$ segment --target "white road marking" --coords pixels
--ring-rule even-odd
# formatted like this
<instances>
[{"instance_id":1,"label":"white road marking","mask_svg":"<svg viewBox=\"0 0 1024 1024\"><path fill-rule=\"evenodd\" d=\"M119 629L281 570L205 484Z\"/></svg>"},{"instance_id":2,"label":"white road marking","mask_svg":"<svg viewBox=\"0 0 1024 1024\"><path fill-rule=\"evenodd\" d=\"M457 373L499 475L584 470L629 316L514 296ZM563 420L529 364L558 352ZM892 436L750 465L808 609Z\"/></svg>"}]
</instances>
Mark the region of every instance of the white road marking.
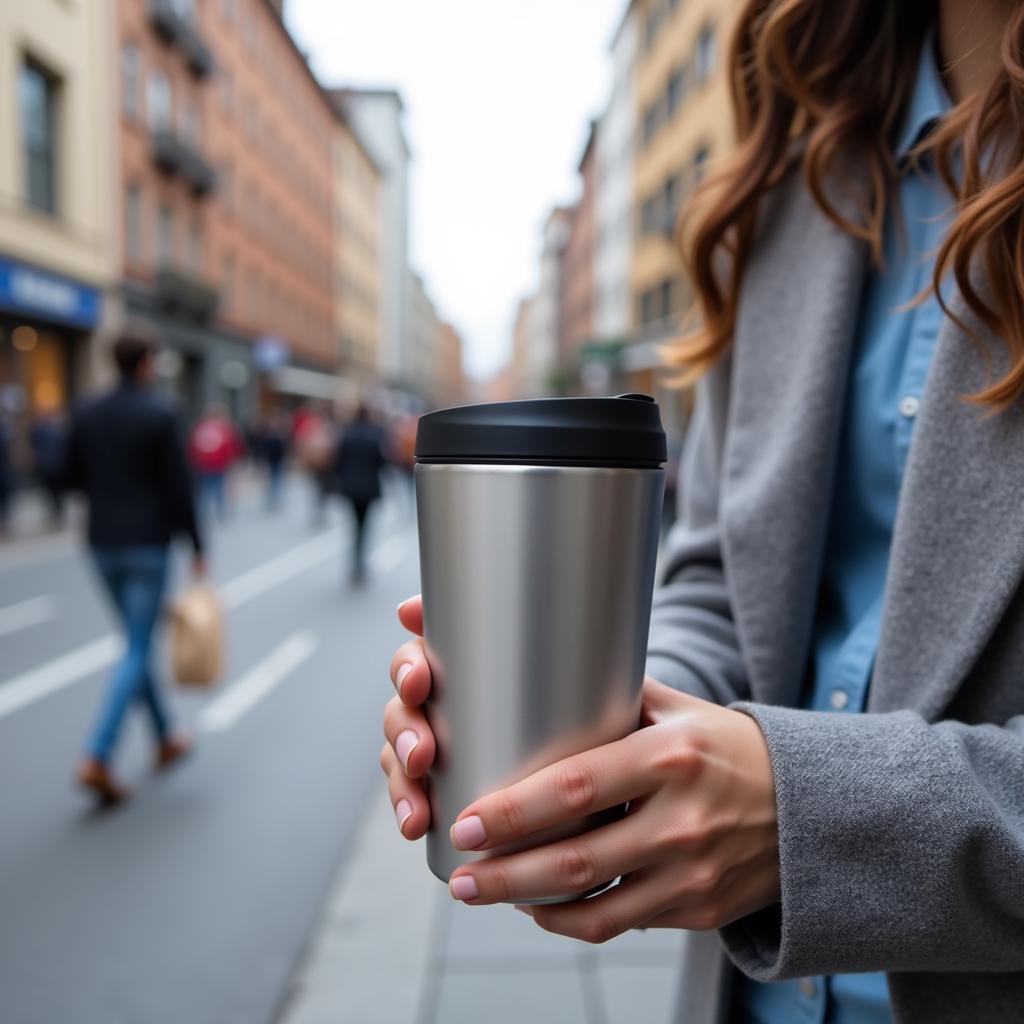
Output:
<instances>
[{"instance_id":1,"label":"white road marking","mask_svg":"<svg viewBox=\"0 0 1024 1024\"><path fill-rule=\"evenodd\" d=\"M0 637L52 620L56 615L57 602L51 595L43 595L1 608L0 609Z\"/></svg>"},{"instance_id":2,"label":"white road marking","mask_svg":"<svg viewBox=\"0 0 1024 1024\"><path fill-rule=\"evenodd\" d=\"M301 631L292 635L255 666L225 692L203 708L198 719L200 729L209 732L221 732L232 728L240 718L266 697L316 651L317 641L312 631Z\"/></svg>"},{"instance_id":3,"label":"white road marking","mask_svg":"<svg viewBox=\"0 0 1024 1024\"><path fill-rule=\"evenodd\" d=\"M114 663L120 655L124 645L121 638L113 634L107 634L72 651L11 679L0 685L0 719L81 679Z\"/></svg>"}]
</instances>

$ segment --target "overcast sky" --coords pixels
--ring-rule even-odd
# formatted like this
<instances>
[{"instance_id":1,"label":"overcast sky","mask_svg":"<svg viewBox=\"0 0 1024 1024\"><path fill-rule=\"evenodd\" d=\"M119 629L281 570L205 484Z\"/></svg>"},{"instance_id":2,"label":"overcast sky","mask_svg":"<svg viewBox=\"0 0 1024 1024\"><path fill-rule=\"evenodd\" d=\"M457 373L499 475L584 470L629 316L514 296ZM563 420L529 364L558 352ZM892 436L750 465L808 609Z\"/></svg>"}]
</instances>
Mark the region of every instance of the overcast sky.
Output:
<instances>
[{"instance_id":1,"label":"overcast sky","mask_svg":"<svg viewBox=\"0 0 1024 1024\"><path fill-rule=\"evenodd\" d=\"M467 367L476 377L494 372L506 358L517 299L536 285L541 224L552 204L575 199L579 187L576 172L590 118L600 113L611 85L608 45L627 0L286 0L287 21L300 46L309 52L314 70L326 85L348 84L397 87L406 101L406 130L413 153L411 200L411 261L424 277L442 316L453 321L465 339Z\"/></svg>"}]
</instances>

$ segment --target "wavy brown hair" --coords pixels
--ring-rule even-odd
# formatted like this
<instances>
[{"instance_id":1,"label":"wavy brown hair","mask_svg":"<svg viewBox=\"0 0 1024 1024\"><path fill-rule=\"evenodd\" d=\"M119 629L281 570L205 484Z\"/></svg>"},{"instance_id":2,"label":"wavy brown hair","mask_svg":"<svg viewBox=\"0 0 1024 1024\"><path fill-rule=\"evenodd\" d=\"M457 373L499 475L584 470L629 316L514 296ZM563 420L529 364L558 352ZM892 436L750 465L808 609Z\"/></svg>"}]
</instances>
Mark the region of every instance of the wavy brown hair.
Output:
<instances>
[{"instance_id":1,"label":"wavy brown hair","mask_svg":"<svg viewBox=\"0 0 1024 1024\"><path fill-rule=\"evenodd\" d=\"M683 383L692 383L716 362L732 342L745 263L753 242L759 201L799 163L815 203L836 225L867 244L873 262L880 267L886 210L895 198L898 173L891 148L913 91L919 52L938 20L937 0L749 0L739 17L729 56L729 75L738 146L695 193L680 219L678 237L684 265L695 289L695 329L672 345L665 356ZM970 311L1004 343L1010 359L1005 374L969 398L995 409L1005 408L1024 392L1024 3L1015 5L1002 40L1000 66L988 87L957 105L914 155L929 153L955 200L954 218L936 258L931 288L948 315L938 284L950 273ZM843 182L842 169L852 155L867 174L847 184L858 199L851 215L839 211L831 184ZM973 270L980 269L987 284L985 296L977 288ZM971 337L977 335L957 319Z\"/></svg>"}]
</instances>

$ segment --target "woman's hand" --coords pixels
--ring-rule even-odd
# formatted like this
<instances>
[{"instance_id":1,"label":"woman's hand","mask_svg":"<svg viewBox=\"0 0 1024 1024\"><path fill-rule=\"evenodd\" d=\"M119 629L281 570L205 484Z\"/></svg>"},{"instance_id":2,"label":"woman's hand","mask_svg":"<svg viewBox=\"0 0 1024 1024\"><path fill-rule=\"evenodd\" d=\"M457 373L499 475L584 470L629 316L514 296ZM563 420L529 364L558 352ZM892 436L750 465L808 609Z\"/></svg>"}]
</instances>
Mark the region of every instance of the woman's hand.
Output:
<instances>
[{"instance_id":1,"label":"woman's hand","mask_svg":"<svg viewBox=\"0 0 1024 1024\"><path fill-rule=\"evenodd\" d=\"M387 740L381 752L380 764L388 779L390 797L402 835L408 840L415 840L425 835L430 823L430 811L421 779L433 762L436 750L434 738L421 707L431 691L431 675L422 640L423 626L422 599L418 596L408 600L398 607L400 623L417 637L398 648L391 662L390 675L398 695L390 700L385 709L384 730Z\"/></svg>"},{"instance_id":2,"label":"woman's hand","mask_svg":"<svg viewBox=\"0 0 1024 1024\"><path fill-rule=\"evenodd\" d=\"M455 847L483 852L548 827L629 801L631 810L624 819L572 839L505 856L486 858L455 870L449 884L453 896L470 905L529 900L590 890L623 875L617 886L593 898L527 909L541 928L598 943L637 926L712 930L780 900L775 792L768 751L758 724L749 716L682 694L648 678L644 684L642 728L624 739L556 763L510 787L476 801L461 813L451 832ZM381 764L402 835L411 841L424 835L430 824L429 807L421 780L435 759L435 740L421 708L432 683L422 641L422 602L418 596L398 607L399 620L418 637L400 647L391 662L391 678L399 694L387 704Z\"/></svg>"},{"instance_id":3,"label":"woman's hand","mask_svg":"<svg viewBox=\"0 0 1024 1024\"><path fill-rule=\"evenodd\" d=\"M542 928L591 942L602 942L637 926L713 930L780 900L776 806L770 757L759 726L750 716L682 694L648 678L644 685L644 728L617 742L562 760L507 788L476 801L462 812L451 831L456 848L486 851L542 829L629 801L631 810L624 819L568 840L510 855L487 858L457 869L450 880L451 895L471 905L521 901L590 890L623 875L622 882L598 896L561 904L524 908Z\"/></svg>"}]
</instances>

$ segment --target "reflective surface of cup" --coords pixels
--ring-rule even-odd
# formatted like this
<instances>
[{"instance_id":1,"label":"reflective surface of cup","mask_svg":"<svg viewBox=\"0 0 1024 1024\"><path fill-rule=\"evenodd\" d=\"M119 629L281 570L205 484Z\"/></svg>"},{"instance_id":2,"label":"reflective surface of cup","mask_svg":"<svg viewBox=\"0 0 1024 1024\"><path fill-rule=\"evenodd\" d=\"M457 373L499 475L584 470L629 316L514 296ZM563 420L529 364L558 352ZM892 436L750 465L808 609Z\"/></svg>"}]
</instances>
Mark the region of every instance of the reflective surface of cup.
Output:
<instances>
[{"instance_id":1,"label":"reflective surface of cup","mask_svg":"<svg viewBox=\"0 0 1024 1024\"><path fill-rule=\"evenodd\" d=\"M454 851L448 832L457 815L474 800L569 755L621 738L637 727L664 488L664 469L560 465L471 464L418 464L415 470L426 646L434 683L426 711L437 740L437 760L427 779L433 825L427 837L428 864L436 876L446 882L454 868L480 856ZM518 849L588 830L622 813L620 808L529 837Z\"/></svg>"}]
</instances>

